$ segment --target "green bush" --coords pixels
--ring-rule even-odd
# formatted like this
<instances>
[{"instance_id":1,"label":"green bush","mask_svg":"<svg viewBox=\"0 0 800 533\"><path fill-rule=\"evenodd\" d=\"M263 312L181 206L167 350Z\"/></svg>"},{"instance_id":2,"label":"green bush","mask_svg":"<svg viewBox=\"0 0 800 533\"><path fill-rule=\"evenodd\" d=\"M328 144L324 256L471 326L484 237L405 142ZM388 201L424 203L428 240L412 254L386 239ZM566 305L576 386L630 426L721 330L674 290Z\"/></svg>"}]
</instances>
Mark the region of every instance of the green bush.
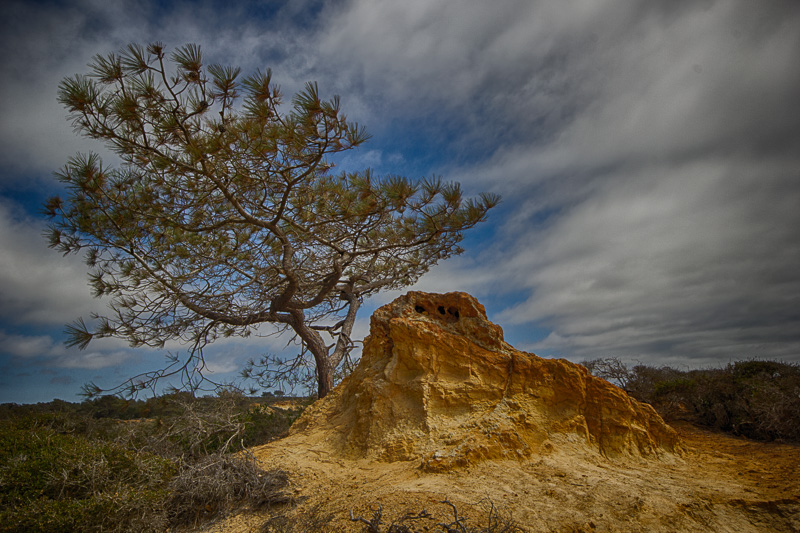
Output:
<instances>
[{"instance_id":1,"label":"green bush","mask_svg":"<svg viewBox=\"0 0 800 533\"><path fill-rule=\"evenodd\" d=\"M251 406L242 414L240 419L244 426L243 439L244 445L248 447L264 444L287 435L291 426L303 412L305 404L300 402L296 409L281 409L265 405Z\"/></svg>"},{"instance_id":2,"label":"green bush","mask_svg":"<svg viewBox=\"0 0 800 533\"><path fill-rule=\"evenodd\" d=\"M112 443L92 442L80 436L59 434L48 428L21 429L5 422L0 433L0 531L108 531L143 530L144 524L138 521L138 517L158 515L152 511L167 494L168 483L175 471L175 463L153 454L137 453ZM154 522L152 526L158 528L160 524Z\"/></svg>"},{"instance_id":3,"label":"green bush","mask_svg":"<svg viewBox=\"0 0 800 533\"><path fill-rule=\"evenodd\" d=\"M696 423L739 435L762 440L782 440L800 441L800 365L785 362L754 360L735 362L724 368L682 371L666 367L657 368L641 365L629 369L617 359L591 361L584 363L593 374L616 382L635 398L651 404L663 415L669 418L686 418Z\"/></svg>"},{"instance_id":4,"label":"green bush","mask_svg":"<svg viewBox=\"0 0 800 533\"><path fill-rule=\"evenodd\" d=\"M281 471L262 471L241 447L246 438L258 444L286 431L298 413L252 409L252 400L233 393L211 398L199 398L178 394L131 404L139 412L157 413L157 419L128 420L122 404L108 399L76 405L63 402L25 406L6 404L0 406L0 531L161 531L181 525L194 527L204 521L246 505L255 508L287 501L286 491L287 475Z\"/></svg>"}]
</instances>

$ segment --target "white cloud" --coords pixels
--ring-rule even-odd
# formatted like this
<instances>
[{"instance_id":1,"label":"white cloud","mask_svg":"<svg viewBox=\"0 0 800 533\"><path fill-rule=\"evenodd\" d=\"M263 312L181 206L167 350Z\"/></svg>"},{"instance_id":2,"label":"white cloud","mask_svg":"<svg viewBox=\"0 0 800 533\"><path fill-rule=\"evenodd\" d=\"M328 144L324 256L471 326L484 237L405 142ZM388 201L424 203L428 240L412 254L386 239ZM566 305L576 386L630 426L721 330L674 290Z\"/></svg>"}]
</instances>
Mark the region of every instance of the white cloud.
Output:
<instances>
[{"instance_id":1,"label":"white cloud","mask_svg":"<svg viewBox=\"0 0 800 533\"><path fill-rule=\"evenodd\" d=\"M242 365L230 360L222 360L218 361L207 361L205 365L205 370L212 374L224 374L241 370L242 369Z\"/></svg>"},{"instance_id":2,"label":"white cloud","mask_svg":"<svg viewBox=\"0 0 800 533\"><path fill-rule=\"evenodd\" d=\"M40 179L46 187L52 172L61 168L75 152L97 151L111 162L114 156L100 143L75 135L66 117L68 112L57 102L57 86L66 77L88 72L87 65L96 54L117 53L131 43L163 42L170 51L186 43L198 43L203 48L206 62L240 65L248 72L258 68L274 67L276 82L284 86L290 97L305 82L308 71L301 46L304 32L280 22L288 22L305 3L298 0L277 10L275 22L268 26L251 17L234 3L222 10L217 2L176 2L172 3L81 0L42 7L23 0L8 0L4 5L0 42L6 51L3 58L4 79L0 85L0 113L4 117L0 127L0 167ZM0 182L10 179L11 175L0 175Z\"/></svg>"},{"instance_id":3,"label":"white cloud","mask_svg":"<svg viewBox=\"0 0 800 533\"><path fill-rule=\"evenodd\" d=\"M88 0L51 6L47 9L19 0L4 3L4 17L1 41L4 46L3 68L6 75L0 87L0 112L4 118L0 132L0 164L15 171L47 176L65 163L68 157L88 146L97 151L99 146L77 138L71 132L71 126L65 118L67 114L57 101L57 86L63 78L87 70L86 65L95 54L113 51L127 44L128 39L135 40L138 29L144 26L140 13L126 2L99 2ZM125 19L126 25L117 24ZM106 31L113 26L115 31Z\"/></svg>"},{"instance_id":4,"label":"white cloud","mask_svg":"<svg viewBox=\"0 0 800 533\"><path fill-rule=\"evenodd\" d=\"M34 360L44 361L48 366L60 368L97 370L117 366L133 358L132 349L113 349L113 344L120 344L115 341L98 342L90 350L82 351L72 348L67 348L63 343L55 341L50 335L28 335L10 334L0 330L0 352L18 360L30 362Z\"/></svg>"},{"instance_id":5,"label":"white cloud","mask_svg":"<svg viewBox=\"0 0 800 533\"><path fill-rule=\"evenodd\" d=\"M71 256L65 257L47 247L47 241L43 236L45 225L42 220L28 216L10 202L0 200L0 249L4 250L0 258L0 315L5 320L20 324L59 325L67 323L82 315L87 315L101 303L92 299L87 284L86 269L81 257Z\"/></svg>"},{"instance_id":6,"label":"white cloud","mask_svg":"<svg viewBox=\"0 0 800 533\"><path fill-rule=\"evenodd\" d=\"M54 352L55 346L53 339L49 335L33 336L29 336L10 334L0 331L0 343L3 351L16 357L25 358L29 358L52 354Z\"/></svg>"},{"instance_id":7,"label":"white cloud","mask_svg":"<svg viewBox=\"0 0 800 533\"><path fill-rule=\"evenodd\" d=\"M116 367L132 359L134 355L130 350L126 351L100 352L98 351L86 350L88 351L78 351L60 358L54 362L54 366L66 368L81 369L98 370L107 368Z\"/></svg>"},{"instance_id":8,"label":"white cloud","mask_svg":"<svg viewBox=\"0 0 800 533\"><path fill-rule=\"evenodd\" d=\"M502 273L515 283L532 291L529 299L500 315L508 323L544 322L557 333L536 348L588 354L595 350L631 356L655 352L673 355L683 353L687 358L719 352L744 358L751 346L760 346L760 351L789 357L800 344L797 339L786 345L786 335L776 335L776 329L790 330L798 325L792 302L800 292L800 281L793 273L800 255L796 241L800 218L797 209L800 193L786 182L793 174L792 166L711 160L696 162L685 166L653 167L607 177L597 192L542 229L517 239Z\"/></svg>"}]
</instances>

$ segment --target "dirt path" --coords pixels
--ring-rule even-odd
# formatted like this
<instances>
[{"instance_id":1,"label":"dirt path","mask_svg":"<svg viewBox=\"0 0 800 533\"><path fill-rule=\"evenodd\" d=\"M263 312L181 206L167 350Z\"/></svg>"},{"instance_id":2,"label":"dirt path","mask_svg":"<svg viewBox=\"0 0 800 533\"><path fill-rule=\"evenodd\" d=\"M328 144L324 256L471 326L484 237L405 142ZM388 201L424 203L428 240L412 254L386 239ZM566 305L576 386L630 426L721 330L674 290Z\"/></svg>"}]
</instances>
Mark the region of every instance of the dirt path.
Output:
<instances>
[{"instance_id":1,"label":"dirt path","mask_svg":"<svg viewBox=\"0 0 800 533\"><path fill-rule=\"evenodd\" d=\"M361 526L349 520L349 512L369 519L380 505L385 522L411 512L428 511L436 519L417 523L432 526L438 521L452 521L452 510L443 500L452 501L472 526L487 522L490 501L530 532L676 532L680 531L737 532L800 532L800 445L754 442L704 430L685 423L675 423L687 451L681 456L664 456L661 460L611 459L587 452L564 439L551 453L526 462L513 461L493 462L440 474L422 473L415 462L387 463L345 460L330 456L312 443L288 438L253 450L265 468L284 468L291 473L296 506L278 511L290 519L311 516L311 509L324 525L335 531L361 531ZM243 514L209 528L214 532L261 531L269 513Z\"/></svg>"}]
</instances>

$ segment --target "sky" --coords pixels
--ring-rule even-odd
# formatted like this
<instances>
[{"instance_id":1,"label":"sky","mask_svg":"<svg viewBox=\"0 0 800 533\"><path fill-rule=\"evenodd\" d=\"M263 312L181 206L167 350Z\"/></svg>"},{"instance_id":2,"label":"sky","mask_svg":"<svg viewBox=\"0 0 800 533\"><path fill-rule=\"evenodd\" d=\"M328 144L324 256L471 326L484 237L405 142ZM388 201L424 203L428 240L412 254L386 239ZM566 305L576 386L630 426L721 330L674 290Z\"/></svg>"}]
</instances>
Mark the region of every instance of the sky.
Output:
<instances>
[{"instance_id":1,"label":"sky","mask_svg":"<svg viewBox=\"0 0 800 533\"><path fill-rule=\"evenodd\" d=\"M800 1L734 0L631 2L624 0L405 0L199 2L134 0L5 1L0 9L1 72L0 95L0 402L79 401L80 385L92 381L108 388L139 372L163 367L165 352L129 348L123 340L101 338L82 351L64 346L64 325L105 309L105 302L91 298L83 260L47 249L40 203L61 189L53 175L74 153L108 150L74 134L55 96L61 79L84 72L93 55L117 52L130 43L163 42L170 50L187 43L200 44L207 62L241 66L245 73L269 67L287 97L316 80L324 97L340 96L344 112L371 132L372 140L340 161L340 168L420 178L435 175L460 182L468 195L491 191L504 197L485 223L466 234L463 254L440 263L411 288L434 292L467 291L484 304L490 319L504 328L506 340L520 350L576 362L613 356L630 363L701 369L753 358L800 361ZM215 380L234 379L248 358L284 350L286 338L227 339L208 348L207 359ZM356 337L367 335L369 313L401 293L372 297L360 311Z\"/></svg>"}]
</instances>

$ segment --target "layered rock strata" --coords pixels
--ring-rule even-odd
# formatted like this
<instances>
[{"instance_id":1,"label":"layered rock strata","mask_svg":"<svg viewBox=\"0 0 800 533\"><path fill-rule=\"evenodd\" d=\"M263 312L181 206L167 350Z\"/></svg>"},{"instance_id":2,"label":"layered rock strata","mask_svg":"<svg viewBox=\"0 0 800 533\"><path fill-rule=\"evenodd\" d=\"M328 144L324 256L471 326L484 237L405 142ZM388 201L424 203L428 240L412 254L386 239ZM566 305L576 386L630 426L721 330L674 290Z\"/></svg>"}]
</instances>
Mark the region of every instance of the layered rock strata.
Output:
<instances>
[{"instance_id":1,"label":"layered rock strata","mask_svg":"<svg viewBox=\"0 0 800 533\"><path fill-rule=\"evenodd\" d=\"M295 437L305 436L334 453L348 457L388 461L419 461L423 470L442 471L488 460L527 459L558 447L571 447L611 457L622 455L654 458L681 451L677 435L649 405L638 402L613 384L590 375L584 367L565 360L546 359L517 350L504 341L502 329L488 320L483 305L466 293L435 294L411 292L374 312L359 366L332 393L309 408L291 430Z\"/></svg>"}]
</instances>

